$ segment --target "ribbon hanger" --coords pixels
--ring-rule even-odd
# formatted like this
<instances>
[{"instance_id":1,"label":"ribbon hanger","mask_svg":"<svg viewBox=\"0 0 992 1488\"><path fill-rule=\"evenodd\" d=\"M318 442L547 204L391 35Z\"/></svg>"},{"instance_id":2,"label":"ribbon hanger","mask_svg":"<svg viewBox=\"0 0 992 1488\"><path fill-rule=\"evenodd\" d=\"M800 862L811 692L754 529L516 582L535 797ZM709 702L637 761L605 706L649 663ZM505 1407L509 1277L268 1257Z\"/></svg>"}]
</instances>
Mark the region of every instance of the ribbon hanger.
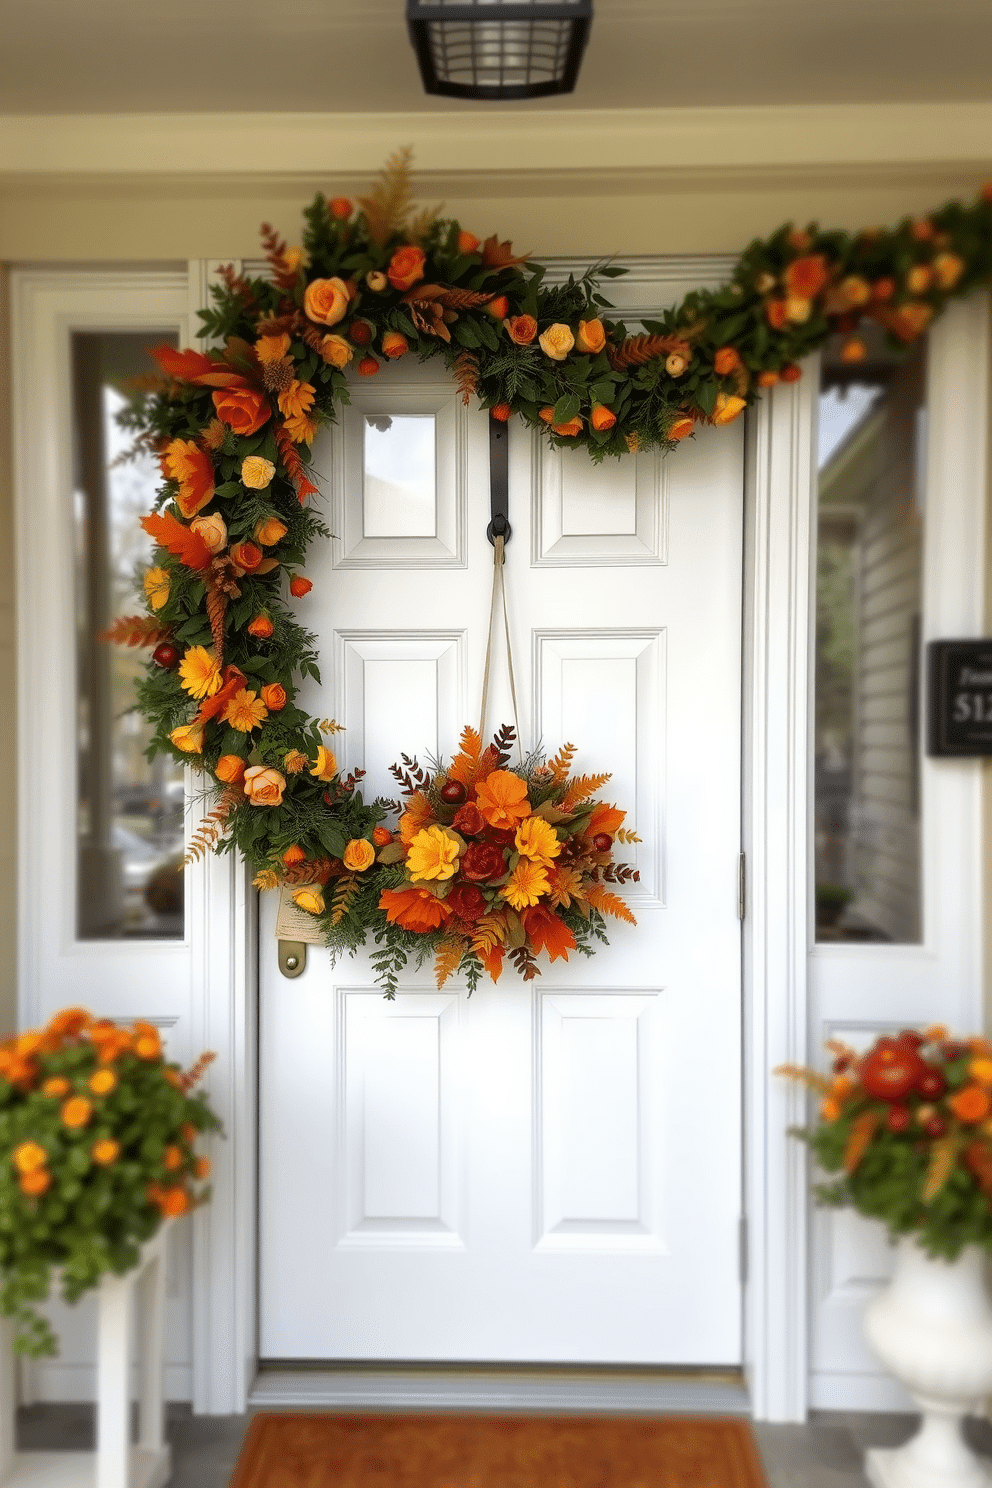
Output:
<instances>
[{"instance_id":1,"label":"ribbon hanger","mask_svg":"<svg viewBox=\"0 0 992 1488\"><path fill-rule=\"evenodd\" d=\"M491 514L486 534L494 549L494 571L485 663L479 733L481 739L485 739L494 627L499 603L502 607L509 681L519 756L522 764L523 757L504 576L504 559L505 545L512 533L508 518L508 429L506 424L490 417L490 498Z\"/></svg>"}]
</instances>

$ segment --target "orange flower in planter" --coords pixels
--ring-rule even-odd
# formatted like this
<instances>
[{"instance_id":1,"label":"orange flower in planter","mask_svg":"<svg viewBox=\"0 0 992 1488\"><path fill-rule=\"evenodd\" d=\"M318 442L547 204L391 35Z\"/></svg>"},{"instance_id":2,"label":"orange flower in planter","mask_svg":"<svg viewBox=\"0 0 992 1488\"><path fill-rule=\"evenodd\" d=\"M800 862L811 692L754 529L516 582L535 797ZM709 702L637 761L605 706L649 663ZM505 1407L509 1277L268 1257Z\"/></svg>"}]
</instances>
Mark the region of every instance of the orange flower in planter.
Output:
<instances>
[{"instance_id":1,"label":"orange flower in planter","mask_svg":"<svg viewBox=\"0 0 992 1488\"><path fill-rule=\"evenodd\" d=\"M476 789L477 803L482 816L491 827L499 829L516 829L522 819L530 815L531 809L527 796L527 783L517 775L508 771L494 771L478 783Z\"/></svg>"},{"instance_id":2,"label":"orange flower in planter","mask_svg":"<svg viewBox=\"0 0 992 1488\"><path fill-rule=\"evenodd\" d=\"M70 1129L77 1129L87 1125L91 1117L93 1108L91 1103L87 1098L80 1096L74 1096L64 1103L60 1113L63 1124Z\"/></svg>"},{"instance_id":3,"label":"orange flower in planter","mask_svg":"<svg viewBox=\"0 0 992 1488\"><path fill-rule=\"evenodd\" d=\"M435 929L451 914L444 901L425 889L410 888L401 890L383 890L378 907L385 910L389 921L418 933L425 933Z\"/></svg>"},{"instance_id":4,"label":"orange flower in planter","mask_svg":"<svg viewBox=\"0 0 992 1488\"><path fill-rule=\"evenodd\" d=\"M948 1098L948 1106L961 1122L968 1124L976 1124L986 1118L992 1109L992 1098L987 1090L976 1084L963 1087Z\"/></svg>"}]
</instances>

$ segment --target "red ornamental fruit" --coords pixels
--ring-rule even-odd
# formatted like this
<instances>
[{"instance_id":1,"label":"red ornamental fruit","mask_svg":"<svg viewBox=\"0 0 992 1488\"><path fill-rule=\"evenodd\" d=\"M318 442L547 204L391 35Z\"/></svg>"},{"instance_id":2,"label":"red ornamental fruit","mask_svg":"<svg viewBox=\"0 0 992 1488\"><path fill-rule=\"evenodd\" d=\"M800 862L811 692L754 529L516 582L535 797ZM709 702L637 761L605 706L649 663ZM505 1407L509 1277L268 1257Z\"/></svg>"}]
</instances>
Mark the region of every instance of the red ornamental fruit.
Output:
<instances>
[{"instance_id":1,"label":"red ornamental fruit","mask_svg":"<svg viewBox=\"0 0 992 1488\"><path fill-rule=\"evenodd\" d=\"M923 1071L917 1080L917 1088L920 1094L927 1100L936 1100L943 1096L947 1088L945 1078L937 1071L923 1064Z\"/></svg>"},{"instance_id":2,"label":"red ornamental fruit","mask_svg":"<svg viewBox=\"0 0 992 1488\"><path fill-rule=\"evenodd\" d=\"M180 651L172 642L162 641L154 650L152 654L152 660L159 666L165 669L172 669L176 667L180 658Z\"/></svg>"},{"instance_id":3,"label":"red ornamental fruit","mask_svg":"<svg viewBox=\"0 0 992 1488\"><path fill-rule=\"evenodd\" d=\"M927 1135L933 1138L938 1138L944 1136L947 1130L945 1121L939 1115L935 1114L927 1118L923 1125L924 1129Z\"/></svg>"},{"instance_id":4,"label":"red ornamental fruit","mask_svg":"<svg viewBox=\"0 0 992 1488\"><path fill-rule=\"evenodd\" d=\"M833 1062L832 1068L834 1073L841 1074L845 1072L850 1066L852 1061L848 1055L843 1055L836 1058Z\"/></svg>"},{"instance_id":5,"label":"red ornamental fruit","mask_svg":"<svg viewBox=\"0 0 992 1488\"><path fill-rule=\"evenodd\" d=\"M370 344L374 334L372 326L361 320L355 320L349 328L349 337L355 345L364 346Z\"/></svg>"},{"instance_id":6,"label":"red ornamental fruit","mask_svg":"<svg viewBox=\"0 0 992 1488\"><path fill-rule=\"evenodd\" d=\"M606 853L612 848L613 840L611 836L603 831L595 834L592 840L592 846L597 853Z\"/></svg>"},{"instance_id":7,"label":"red ornamental fruit","mask_svg":"<svg viewBox=\"0 0 992 1488\"><path fill-rule=\"evenodd\" d=\"M448 779L440 789L440 797L448 805L459 805L466 800L467 788L462 782L454 779Z\"/></svg>"},{"instance_id":8,"label":"red ornamental fruit","mask_svg":"<svg viewBox=\"0 0 992 1488\"><path fill-rule=\"evenodd\" d=\"M908 1127L910 1120L910 1113L906 1107L894 1104L887 1113L886 1121L889 1129L893 1132L902 1132Z\"/></svg>"},{"instance_id":9,"label":"red ornamental fruit","mask_svg":"<svg viewBox=\"0 0 992 1488\"><path fill-rule=\"evenodd\" d=\"M893 1101L899 1101L909 1094L926 1071L926 1066L914 1048L890 1038L881 1038L869 1052L862 1066L861 1083L867 1094L875 1098Z\"/></svg>"}]
</instances>

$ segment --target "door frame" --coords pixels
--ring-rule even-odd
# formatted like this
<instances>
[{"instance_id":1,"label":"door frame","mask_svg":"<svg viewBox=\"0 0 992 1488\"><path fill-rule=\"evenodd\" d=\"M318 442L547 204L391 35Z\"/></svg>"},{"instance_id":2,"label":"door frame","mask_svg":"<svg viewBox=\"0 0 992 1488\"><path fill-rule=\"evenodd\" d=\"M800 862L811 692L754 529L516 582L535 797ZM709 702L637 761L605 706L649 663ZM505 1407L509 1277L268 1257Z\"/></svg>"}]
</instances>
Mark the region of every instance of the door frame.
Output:
<instances>
[{"instance_id":1,"label":"door frame","mask_svg":"<svg viewBox=\"0 0 992 1488\"><path fill-rule=\"evenodd\" d=\"M742 662L743 666L743 851L748 883L742 941L744 1213L742 1223L746 1371L755 1419L802 1421L806 1415L807 1365L806 1150L786 1134L805 1114L804 1098L785 1082L771 1082L766 1075L776 1064L806 1059L807 884L811 518L816 493L812 442L815 377L797 383L779 386L750 412L745 444ZM214 1201L195 1217L193 1404L200 1413L244 1411L257 1362L256 1096L254 1047L257 979L247 915L251 899L243 869L229 857L204 863L191 886L195 961L193 1004L205 1047L229 1049L231 1056L210 1087L229 1136L216 1153ZM651 313L659 288L723 282L733 259L712 257L625 258L624 299L624 314ZM191 284L208 285L213 265L190 264ZM553 268L562 275L587 264L558 259Z\"/></svg>"}]
</instances>

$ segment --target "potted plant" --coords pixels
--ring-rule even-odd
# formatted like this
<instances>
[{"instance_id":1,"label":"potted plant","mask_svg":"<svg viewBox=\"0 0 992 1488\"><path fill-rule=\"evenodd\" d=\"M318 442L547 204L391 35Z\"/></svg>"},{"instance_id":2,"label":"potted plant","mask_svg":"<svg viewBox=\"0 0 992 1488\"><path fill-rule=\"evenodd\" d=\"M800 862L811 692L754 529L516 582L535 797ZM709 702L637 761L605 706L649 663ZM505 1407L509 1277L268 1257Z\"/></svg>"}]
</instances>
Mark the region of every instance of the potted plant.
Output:
<instances>
[{"instance_id":1,"label":"potted plant","mask_svg":"<svg viewBox=\"0 0 992 1488\"><path fill-rule=\"evenodd\" d=\"M892 1284L868 1308L864 1325L871 1347L919 1404L923 1420L917 1436L897 1451L869 1451L866 1472L877 1488L975 1488L992 1483L992 1472L970 1451L961 1434L961 1419L992 1391L992 1312L984 1285L982 1252L992 1250L992 1043L983 1038L951 1039L944 1027L935 1026L880 1038L863 1055L836 1040L827 1045L834 1058L830 1076L797 1066L784 1066L777 1072L801 1079L821 1096L818 1123L794 1133L807 1140L821 1168L832 1177L815 1187L816 1198L826 1206L849 1206L885 1224L898 1251Z\"/></svg>"},{"instance_id":2,"label":"potted plant","mask_svg":"<svg viewBox=\"0 0 992 1488\"><path fill-rule=\"evenodd\" d=\"M166 1060L157 1028L141 1021L127 1028L72 1007L57 1014L45 1028L22 1033L0 1044L0 1314L14 1319L16 1351L36 1357L57 1353L55 1333L33 1305L49 1296L53 1270L59 1273L63 1298L73 1303L108 1272L124 1274L139 1263L140 1249L166 1219L182 1215L210 1196L200 1185L209 1173L209 1159L194 1152L197 1137L220 1126L205 1098L192 1092L213 1056L205 1054L188 1073Z\"/></svg>"}]
</instances>

